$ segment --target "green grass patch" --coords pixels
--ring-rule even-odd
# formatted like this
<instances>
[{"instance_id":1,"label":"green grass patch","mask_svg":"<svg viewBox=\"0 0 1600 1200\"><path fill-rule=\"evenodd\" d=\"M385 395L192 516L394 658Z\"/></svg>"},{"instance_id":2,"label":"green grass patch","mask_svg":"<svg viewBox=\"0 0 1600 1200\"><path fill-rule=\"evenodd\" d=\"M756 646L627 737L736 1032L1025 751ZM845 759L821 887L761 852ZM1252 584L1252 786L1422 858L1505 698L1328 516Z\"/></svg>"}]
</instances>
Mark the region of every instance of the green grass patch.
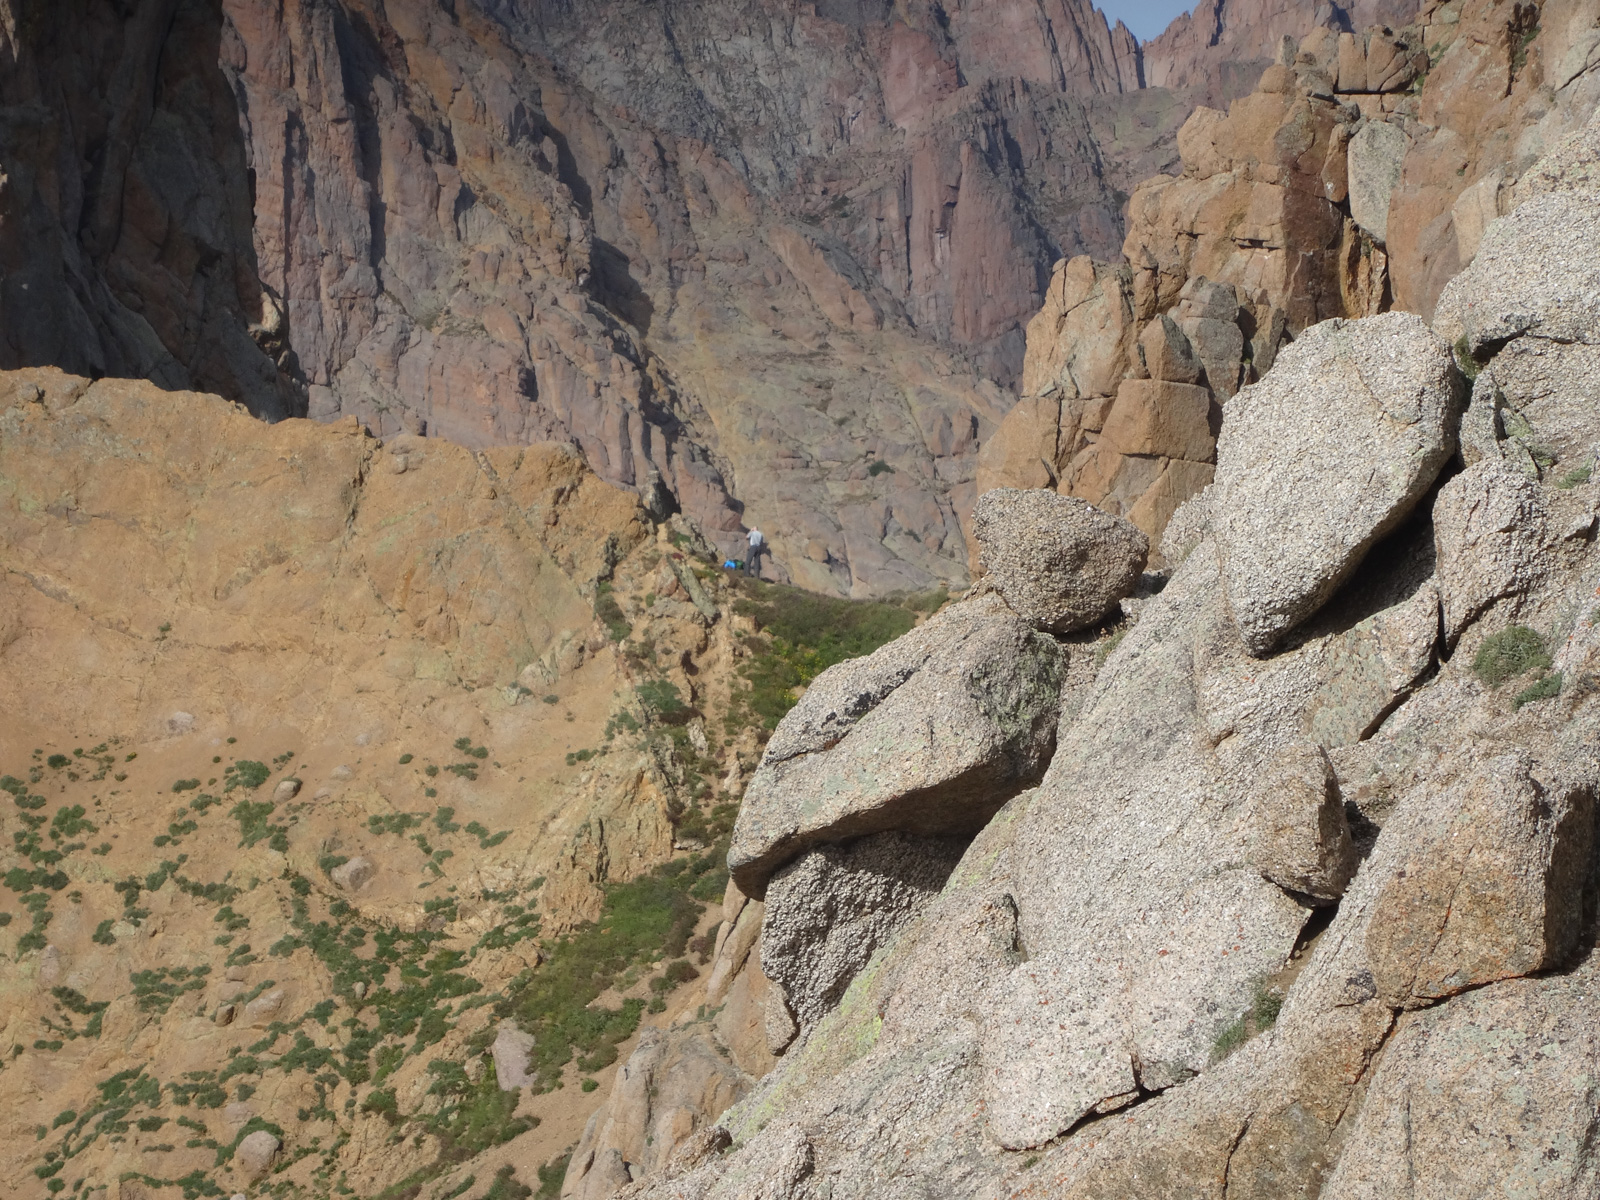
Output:
<instances>
[{"instance_id":1,"label":"green grass patch","mask_svg":"<svg viewBox=\"0 0 1600 1200\"><path fill-rule=\"evenodd\" d=\"M1556 481L1556 488L1568 490L1589 482L1592 476L1592 468L1590 464L1585 464L1567 473Z\"/></svg>"},{"instance_id":2,"label":"green grass patch","mask_svg":"<svg viewBox=\"0 0 1600 1200\"><path fill-rule=\"evenodd\" d=\"M751 653L739 671L750 687L735 695L729 716L730 733L753 722L770 731L796 703L795 689L806 686L831 665L868 654L913 629L916 615L904 604L839 599L750 578L736 577L734 583L740 594L734 606L736 613L754 620L759 633L745 640Z\"/></svg>"},{"instance_id":3,"label":"green grass patch","mask_svg":"<svg viewBox=\"0 0 1600 1200\"><path fill-rule=\"evenodd\" d=\"M1276 988L1268 988L1264 981L1258 984L1249 1007L1219 1033L1213 1044L1211 1059L1213 1065L1227 1057L1251 1038L1271 1028L1279 1017L1285 998Z\"/></svg>"},{"instance_id":4,"label":"green grass patch","mask_svg":"<svg viewBox=\"0 0 1600 1200\"><path fill-rule=\"evenodd\" d=\"M616 1060L616 1045L635 1032L645 1003L632 998L615 1009L593 1006L596 999L615 984L628 969L682 956L704 907L690 895L695 882L718 867L720 855L714 852L689 859L676 859L633 881L608 886L600 918L544 945L548 960L515 985L495 1009L498 1017L515 1019L520 1027L536 1037L528 1068L543 1091L558 1086L563 1067L576 1057L581 1071L595 1071Z\"/></svg>"},{"instance_id":5,"label":"green grass patch","mask_svg":"<svg viewBox=\"0 0 1600 1200\"><path fill-rule=\"evenodd\" d=\"M1491 636L1485 640L1474 659L1473 669L1479 678L1489 686L1497 688L1508 680L1533 670L1546 670L1552 663L1546 648L1544 638L1530 627L1514 625Z\"/></svg>"},{"instance_id":6,"label":"green grass patch","mask_svg":"<svg viewBox=\"0 0 1600 1200\"><path fill-rule=\"evenodd\" d=\"M536 1169L540 1184L536 1200L557 1200L568 1169L571 1156L569 1152Z\"/></svg>"},{"instance_id":7,"label":"green grass patch","mask_svg":"<svg viewBox=\"0 0 1600 1200\"><path fill-rule=\"evenodd\" d=\"M271 770L266 764L253 760L240 760L224 769L224 793L231 792L237 788L256 790L270 778Z\"/></svg>"}]
</instances>

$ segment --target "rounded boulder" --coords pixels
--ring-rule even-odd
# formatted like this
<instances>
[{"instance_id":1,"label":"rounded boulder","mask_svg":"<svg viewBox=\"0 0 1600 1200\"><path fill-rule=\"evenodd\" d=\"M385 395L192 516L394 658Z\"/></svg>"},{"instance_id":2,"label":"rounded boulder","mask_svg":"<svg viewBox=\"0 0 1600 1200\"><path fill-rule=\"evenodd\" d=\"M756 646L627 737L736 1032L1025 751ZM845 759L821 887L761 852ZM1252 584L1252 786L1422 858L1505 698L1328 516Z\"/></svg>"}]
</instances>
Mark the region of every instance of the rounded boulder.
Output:
<instances>
[{"instance_id":1,"label":"rounded boulder","mask_svg":"<svg viewBox=\"0 0 1600 1200\"><path fill-rule=\"evenodd\" d=\"M973 525L987 582L1016 614L1042 630L1065 633L1091 626L1105 618L1123 598L1131 594L1146 564L1150 544L1145 534L1129 521L1100 510L1084 500L1044 490L995 489L981 496L975 509Z\"/></svg>"}]
</instances>

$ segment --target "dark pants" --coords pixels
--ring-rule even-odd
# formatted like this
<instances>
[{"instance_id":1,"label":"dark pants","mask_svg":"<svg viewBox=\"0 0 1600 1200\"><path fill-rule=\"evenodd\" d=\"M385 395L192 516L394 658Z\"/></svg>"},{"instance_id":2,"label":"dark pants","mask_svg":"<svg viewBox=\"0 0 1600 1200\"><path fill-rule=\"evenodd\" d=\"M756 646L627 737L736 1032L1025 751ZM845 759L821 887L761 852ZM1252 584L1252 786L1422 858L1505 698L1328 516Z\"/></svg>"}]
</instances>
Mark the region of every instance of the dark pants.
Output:
<instances>
[{"instance_id":1,"label":"dark pants","mask_svg":"<svg viewBox=\"0 0 1600 1200\"><path fill-rule=\"evenodd\" d=\"M765 549L763 545L749 547L747 558L745 562L745 572L747 576L760 576L759 559Z\"/></svg>"}]
</instances>

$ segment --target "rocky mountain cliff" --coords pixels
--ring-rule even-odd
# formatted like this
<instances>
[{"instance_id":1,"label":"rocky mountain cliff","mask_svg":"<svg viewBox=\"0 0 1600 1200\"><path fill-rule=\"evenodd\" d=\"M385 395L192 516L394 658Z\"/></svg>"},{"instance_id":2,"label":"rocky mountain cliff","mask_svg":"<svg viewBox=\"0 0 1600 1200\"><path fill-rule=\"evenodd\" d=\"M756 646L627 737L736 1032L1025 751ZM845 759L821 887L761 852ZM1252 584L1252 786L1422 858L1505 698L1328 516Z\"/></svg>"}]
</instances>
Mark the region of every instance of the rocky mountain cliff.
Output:
<instances>
[{"instance_id":1,"label":"rocky mountain cliff","mask_svg":"<svg viewBox=\"0 0 1600 1200\"><path fill-rule=\"evenodd\" d=\"M1177 134L1182 173L1152 177L1134 188L1122 255L1105 263L1086 256L1059 263L1041 311L1030 324L1020 401L980 453L978 493L997 486L1050 487L1124 515L1157 540L1176 507L1212 480L1217 431L1238 388L1263 376L1287 343L1321 320L1403 309L1431 316L1445 283L1472 257L1488 223L1508 210L1517 183L1543 153L1590 118L1600 100L1600 29L1588 4L1550 2L1537 11L1471 1L1423 7L1420 23L1345 33L1326 25L1299 39L1285 36L1254 91L1222 109L1199 106Z\"/></svg>"},{"instance_id":2,"label":"rocky mountain cliff","mask_svg":"<svg viewBox=\"0 0 1600 1200\"><path fill-rule=\"evenodd\" d=\"M852 1195L1358 1197L1595 1193L1596 688L1598 16L1584 0L1306 6L1217 2L1143 48L1082 4L358 4L31 7L0 1L0 334L0 382L0 955L0 1159L21 1195L116 1200L265 1194L491 1200ZM717 566L752 521L777 534L780 574L822 592L925 593L867 604L734 578Z\"/></svg>"}]
</instances>

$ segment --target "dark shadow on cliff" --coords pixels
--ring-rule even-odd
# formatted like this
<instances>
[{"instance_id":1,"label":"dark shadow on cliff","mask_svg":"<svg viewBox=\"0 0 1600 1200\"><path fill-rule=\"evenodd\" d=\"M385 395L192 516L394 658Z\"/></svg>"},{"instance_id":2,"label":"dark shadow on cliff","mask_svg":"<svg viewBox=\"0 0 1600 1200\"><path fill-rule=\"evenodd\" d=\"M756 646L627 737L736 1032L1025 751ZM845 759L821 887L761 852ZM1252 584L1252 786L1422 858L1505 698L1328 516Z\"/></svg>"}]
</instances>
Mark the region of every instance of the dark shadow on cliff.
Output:
<instances>
[{"instance_id":1,"label":"dark shadow on cliff","mask_svg":"<svg viewBox=\"0 0 1600 1200\"><path fill-rule=\"evenodd\" d=\"M254 248L248 163L234 98L219 64L223 19L218 7L201 0L168 0L126 8L79 0L57 6L29 5L18 22L15 64L0 80L0 149L10 184L0 206L0 367L53 366L84 376L144 377L163 387L209 390L241 402L258 416L276 419L305 412L304 394L250 336L263 317Z\"/></svg>"}]
</instances>

